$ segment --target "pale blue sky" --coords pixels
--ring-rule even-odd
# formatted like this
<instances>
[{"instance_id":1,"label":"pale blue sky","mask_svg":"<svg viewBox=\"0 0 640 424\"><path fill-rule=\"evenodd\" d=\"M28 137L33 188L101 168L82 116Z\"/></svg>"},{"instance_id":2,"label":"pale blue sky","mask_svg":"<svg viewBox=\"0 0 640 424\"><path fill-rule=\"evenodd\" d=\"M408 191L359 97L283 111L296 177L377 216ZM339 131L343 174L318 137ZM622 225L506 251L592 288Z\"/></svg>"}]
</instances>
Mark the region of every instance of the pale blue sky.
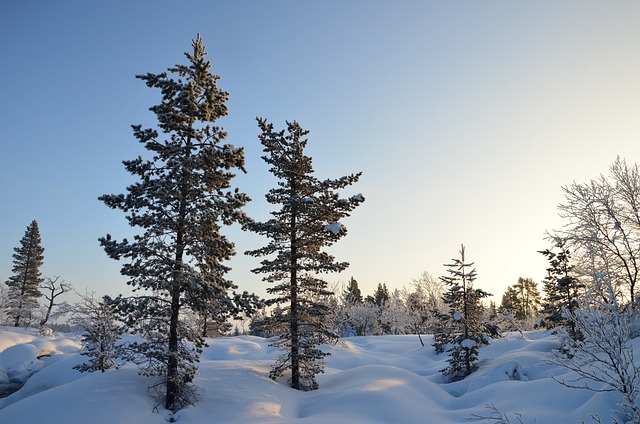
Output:
<instances>
[{"instance_id":1,"label":"pale blue sky","mask_svg":"<svg viewBox=\"0 0 640 424\"><path fill-rule=\"evenodd\" d=\"M311 131L309 150L319 177L335 177L363 170L364 176L352 193L362 192L368 199L345 223L350 233L331 251L352 265L343 275L328 276L330 282L346 281L353 274L367 295L381 282L398 289L425 270L438 277L463 242L478 271L477 286L499 295L520 276L542 281L547 263L536 251L548 247L543 232L560 227L556 206L562 199L561 186L598 177L619 155L631 162L640 162L640 3L635 1L218 1L8 1L0 3L0 199L0 280L10 276L12 252L32 219L39 221L45 252L44 275L60 275L78 289L114 294L127 290L117 264L105 256L96 239L108 232L118 239L129 234L124 215L96 201L100 194L123 192L130 179L120 162L144 153L131 135L130 124L156 125L148 108L159 101L159 95L134 78L137 73L160 72L180 62L197 32L202 34L221 87L230 93L229 116L222 121L232 143L246 148L249 174L237 178L237 185L255 200L246 210L257 220L267 219L270 208L263 195L274 184L261 160L255 116L267 117L279 128L294 118ZM238 247L231 276L241 288L264 294L265 283L248 271L258 263L240 253L265 244L261 238L232 229L228 232Z\"/></svg>"}]
</instances>

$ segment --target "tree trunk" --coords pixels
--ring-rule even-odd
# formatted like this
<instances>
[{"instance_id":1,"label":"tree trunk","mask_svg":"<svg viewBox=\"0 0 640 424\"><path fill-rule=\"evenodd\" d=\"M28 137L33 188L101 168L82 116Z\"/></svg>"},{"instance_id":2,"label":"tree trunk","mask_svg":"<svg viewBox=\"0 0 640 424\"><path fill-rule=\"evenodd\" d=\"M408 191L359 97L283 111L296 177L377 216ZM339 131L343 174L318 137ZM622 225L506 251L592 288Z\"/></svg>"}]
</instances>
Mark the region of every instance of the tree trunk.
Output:
<instances>
[{"instance_id":1,"label":"tree trunk","mask_svg":"<svg viewBox=\"0 0 640 424\"><path fill-rule=\"evenodd\" d=\"M290 311L291 317L290 325L291 337L291 387L297 390L301 390L300 383L299 345L299 330L298 313L297 290L297 249L296 226L297 212L295 204L292 208L291 227L290 237L291 247L291 257L290 261L291 265L290 283L291 289Z\"/></svg>"},{"instance_id":2,"label":"tree trunk","mask_svg":"<svg viewBox=\"0 0 640 424\"><path fill-rule=\"evenodd\" d=\"M172 291L171 311L168 344L168 354L166 400L165 405L168 410L175 411L177 406L176 404L180 386L178 379L178 323L180 303L180 295L179 286L175 281Z\"/></svg>"},{"instance_id":3,"label":"tree trunk","mask_svg":"<svg viewBox=\"0 0 640 424\"><path fill-rule=\"evenodd\" d=\"M180 290L183 255L184 253L184 225L182 224L186 215L186 206L184 196L180 206L178 230L176 234L176 242L175 267L171 291L171 312L169 326L169 330L168 347L166 395L165 408L175 412L178 408L177 404L180 387L183 383L179 378L179 336L178 332L180 303Z\"/></svg>"}]
</instances>

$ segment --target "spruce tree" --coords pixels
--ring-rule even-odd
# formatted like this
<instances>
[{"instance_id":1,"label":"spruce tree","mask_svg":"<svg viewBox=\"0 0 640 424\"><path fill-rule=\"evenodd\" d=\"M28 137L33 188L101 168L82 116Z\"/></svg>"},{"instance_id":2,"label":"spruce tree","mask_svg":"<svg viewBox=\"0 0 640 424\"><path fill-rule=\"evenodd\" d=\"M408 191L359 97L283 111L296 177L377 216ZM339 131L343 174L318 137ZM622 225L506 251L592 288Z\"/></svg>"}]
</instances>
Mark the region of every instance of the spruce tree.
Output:
<instances>
[{"instance_id":1,"label":"spruce tree","mask_svg":"<svg viewBox=\"0 0 640 424\"><path fill-rule=\"evenodd\" d=\"M379 307L381 307L388 303L390 296L386 283L378 283L377 287L373 295L374 296L368 296L368 299L374 304Z\"/></svg>"},{"instance_id":2,"label":"spruce tree","mask_svg":"<svg viewBox=\"0 0 640 424\"><path fill-rule=\"evenodd\" d=\"M40 271L44 258L44 249L41 245L41 238L37 222L33 220L26 230L19 247L14 248L12 275L5 283L8 287L8 302L9 316L12 317L14 326L28 325L32 318L33 310L38 307L37 299L42 296L39 287L44 281Z\"/></svg>"},{"instance_id":3,"label":"spruce tree","mask_svg":"<svg viewBox=\"0 0 640 424\"><path fill-rule=\"evenodd\" d=\"M218 76L211 73L211 63L207 60L202 38L198 35L192 43L192 53L185 53L188 64L175 66L160 74L149 73L137 76L149 87L160 89L162 96L161 103L149 109L155 113L163 137L154 129L142 129L141 125L132 125L134 136L150 154L151 158L146 160L141 157L123 162L127 171L140 180L127 187L127 194L104 195L99 198L108 206L125 212L130 225L140 230L133 240L114 241L109 234L99 240L110 258L127 261L120 270L134 290L134 296L117 298L112 301L130 331L141 334L145 341L130 346L138 354L144 375L161 377L157 387L167 409L175 411L196 400L191 383L197 370L196 364L204 342L199 329L192 328L182 319L187 312L210 316L224 317L238 313L252 298L248 294L238 295L231 291L237 287L224 277L229 268L222 263L234 255L234 244L220 232L222 225L248 222L241 209L249 200L248 196L230 186L236 169L244 171L244 150L229 144L222 144L227 135L222 128L211 124L227 114L228 93L217 87Z\"/></svg>"},{"instance_id":4,"label":"spruce tree","mask_svg":"<svg viewBox=\"0 0 640 424\"><path fill-rule=\"evenodd\" d=\"M565 318L562 310L567 310L571 316L574 316L574 312L579 306L579 298L585 287L575 275L574 267L571 263L571 253L563 240L557 239L554 246L556 251L549 249L538 252L546 257L549 262L549 266L547 269L547 276L543 282L546 295L542 307L542 311L546 325L550 328L560 325L564 326L568 328L572 337L577 336L574 320Z\"/></svg>"},{"instance_id":5,"label":"spruce tree","mask_svg":"<svg viewBox=\"0 0 640 424\"><path fill-rule=\"evenodd\" d=\"M357 281L352 277L351 277L347 286L342 296L345 303L350 305L354 305L361 304L363 301L362 294Z\"/></svg>"},{"instance_id":6,"label":"spruce tree","mask_svg":"<svg viewBox=\"0 0 640 424\"><path fill-rule=\"evenodd\" d=\"M460 259L452 259L453 263L446 265L449 275L440 278L449 288L443 296L443 301L449 308L449 314L437 314L442 322L439 327L439 332L434 336L436 351L441 352L446 349L450 354L448 361L449 366L441 371L447 377L452 381L462 380L477 369L478 350L480 346L487 343L486 335L483 329L482 320L483 307L480 300L491 295L482 290L473 288L473 283L476 277L476 271L472 263L466 263L465 248L462 244L460 252Z\"/></svg>"},{"instance_id":7,"label":"spruce tree","mask_svg":"<svg viewBox=\"0 0 640 424\"><path fill-rule=\"evenodd\" d=\"M312 390L318 387L315 376L324 370L323 358L328 354L318 349L318 345L338 337L332 330L326 317L329 312L327 306L319 300L331 294L325 281L320 278L320 274L341 271L348 267L348 262L338 262L322 249L333 244L348 233L346 228L340 221L365 199L360 194L347 198L341 198L338 191L358 181L360 173L333 179L320 180L313 175L312 159L304 153L308 132L296 122L287 122L287 130L277 131L265 119L257 119L261 133L259 137L265 152L263 159L271 166L270 171L278 180L277 187L270 190L266 196L268 203L279 206L268 221L249 224L251 231L268 237L270 241L266 246L246 253L255 257L266 257L253 272L266 275L263 280L274 285L266 290L275 297L267 300L269 305L282 305L282 314L266 318L272 329L284 324L284 328L273 345L285 352L277 359L269 376L275 380L290 372L290 385L298 390Z\"/></svg>"}]
</instances>

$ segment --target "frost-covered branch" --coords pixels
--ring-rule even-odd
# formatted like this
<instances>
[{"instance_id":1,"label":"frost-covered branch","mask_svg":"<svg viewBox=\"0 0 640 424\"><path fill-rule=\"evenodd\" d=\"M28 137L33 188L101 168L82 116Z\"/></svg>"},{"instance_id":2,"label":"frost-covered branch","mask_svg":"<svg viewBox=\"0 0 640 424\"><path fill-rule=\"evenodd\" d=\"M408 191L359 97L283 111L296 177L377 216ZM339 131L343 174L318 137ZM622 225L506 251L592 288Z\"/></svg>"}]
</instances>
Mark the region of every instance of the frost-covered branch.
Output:
<instances>
[{"instance_id":1,"label":"frost-covered branch","mask_svg":"<svg viewBox=\"0 0 640 424\"><path fill-rule=\"evenodd\" d=\"M547 362L571 370L575 376L568 378L553 378L567 387L602 392L616 392L624 399L620 405L621 411L633 423L640 423L640 387L640 367L634 361L634 355L631 343L633 313L630 308L624 308L619 305L611 282L607 280L601 284L605 289L606 298L589 293L588 302L582 302L572 316L565 311L567 319L571 319L575 325L577 336L572 338L565 334L566 345L556 350Z\"/></svg>"}]
</instances>

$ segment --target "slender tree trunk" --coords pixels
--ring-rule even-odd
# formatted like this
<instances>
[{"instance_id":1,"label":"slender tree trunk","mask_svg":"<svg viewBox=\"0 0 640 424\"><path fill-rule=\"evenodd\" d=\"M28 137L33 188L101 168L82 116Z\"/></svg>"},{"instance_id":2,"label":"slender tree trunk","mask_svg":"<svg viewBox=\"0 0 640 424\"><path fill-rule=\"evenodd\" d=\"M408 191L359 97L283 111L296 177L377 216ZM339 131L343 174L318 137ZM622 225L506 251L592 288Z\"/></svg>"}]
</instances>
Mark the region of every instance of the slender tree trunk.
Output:
<instances>
[{"instance_id":1,"label":"slender tree trunk","mask_svg":"<svg viewBox=\"0 0 640 424\"><path fill-rule=\"evenodd\" d=\"M165 406L168 410L175 411L177 407L178 396L182 382L178 380L179 372L179 336L178 332L180 303L180 274L182 271L182 265L184 249L184 218L186 214L186 203L183 196L180 206L178 230L176 236L175 268L171 293L171 311L169 327L168 350L166 398Z\"/></svg>"},{"instance_id":2,"label":"slender tree trunk","mask_svg":"<svg viewBox=\"0 0 640 424\"><path fill-rule=\"evenodd\" d=\"M51 311L53 306L53 304L50 304L48 307L44 318L40 321L39 325L42 327L47 323L50 316Z\"/></svg>"},{"instance_id":3,"label":"slender tree trunk","mask_svg":"<svg viewBox=\"0 0 640 424\"><path fill-rule=\"evenodd\" d=\"M292 209L290 240L291 244L291 257L290 261L291 267L290 281L291 291L290 309L291 319L290 323L291 339L291 373L292 371L291 382L292 388L300 391L299 346L299 331L297 291L297 247L296 226L297 212L295 204Z\"/></svg>"},{"instance_id":4,"label":"slender tree trunk","mask_svg":"<svg viewBox=\"0 0 640 424\"><path fill-rule=\"evenodd\" d=\"M55 288L51 290L51 296L50 298L45 296L45 298L49 301L46 312L45 316L40 322L39 324L42 328L47 323L54 305L55 298L54 294Z\"/></svg>"},{"instance_id":5,"label":"slender tree trunk","mask_svg":"<svg viewBox=\"0 0 640 424\"><path fill-rule=\"evenodd\" d=\"M19 327L20 325L20 320L22 316L24 305L25 290L27 277L26 279L26 272L23 281L21 291L20 298L18 306L14 325L15 327Z\"/></svg>"},{"instance_id":6,"label":"slender tree trunk","mask_svg":"<svg viewBox=\"0 0 640 424\"><path fill-rule=\"evenodd\" d=\"M207 315L205 314L203 314L203 318L202 333L202 337L205 338L207 337L208 328L208 324Z\"/></svg>"},{"instance_id":7,"label":"slender tree trunk","mask_svg":"<svg viewBox=\"0 0 640 424\"><path fill-rule=\"evenodd\" d=\"M171 291L171 310L168 345L167 382L167 386L165 407L169 410L174 411L178 408L177 402L181 386L185 383L179 380L179 335L178 331L180 306L181 276L185 244L185 230L187 214L187 197L188 189L186 181L188 181L188 170L182 167L182 172L180 184L180 196L176 234L175 251L175 267L174 278ZM184 149L184 160L185 162L191 157L191 137L187 137ZM193 128L194 118L191 116L190 127Z\"/></svg>"},{"instance_id":8,"label":"slender tree trunk","mask_svg":"<svg viewBox=\"0 0 640 424\"><path fill-rule=\"evenodd\" d=\"M178 323L180 303L179 305L180 298L179 285L175 282L172 290L171 311L168 345L169 354L168 359L167 371L166 408L169 410L174 411L176 407L177 396L179 391L178 372Z\"/></svg>"},{"instance_id":9,"label":"slender tree trunk","mask_svg":"<svg viewBox=\"0 0 640 424\"><path fill-rule=\"evenodd\" d=\"M168 410L175 411L177 406L176 404L180 386L178 379L179 367L178 360L179 354L178 349L179 339L178 330L180 303L180 286L179 277L182 260L183 250L183 235L182 231L178 231L176 245L176 269L174 275L174 279L171 291L171 311L169 327L168 350L167 375L167 381L165 406Z\"/></svg>"}]
</instances>

